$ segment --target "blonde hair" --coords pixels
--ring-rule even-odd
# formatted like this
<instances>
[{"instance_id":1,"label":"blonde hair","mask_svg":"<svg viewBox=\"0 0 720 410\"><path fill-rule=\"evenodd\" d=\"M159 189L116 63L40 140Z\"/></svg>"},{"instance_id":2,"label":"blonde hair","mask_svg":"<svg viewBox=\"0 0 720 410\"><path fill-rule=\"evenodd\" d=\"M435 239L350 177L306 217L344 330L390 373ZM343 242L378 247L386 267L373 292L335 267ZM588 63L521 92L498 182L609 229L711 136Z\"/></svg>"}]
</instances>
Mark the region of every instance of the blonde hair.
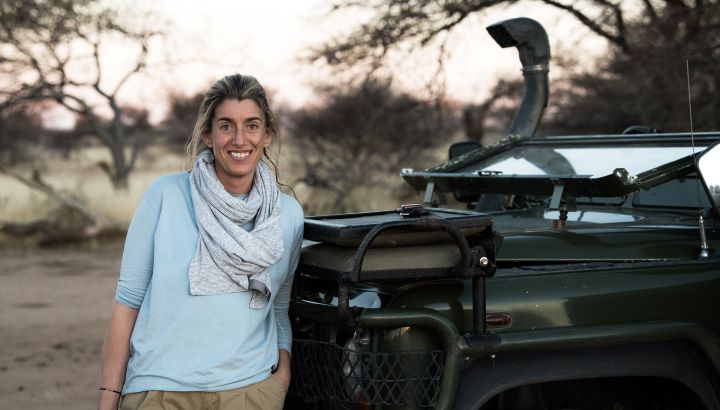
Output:
<instances>
[{"instance_id":1,"label":"blonde hair","mask_svg":"<svg viewBox=\"0 0 720 410\"><path fill-rule=\"evenodd\" d=\"M226 76L219 80L206 92L198 110L198 114L189 140L186 146L187 157L186 162L186 169L191 170L198 154L208 149L203 140L203 134L209 133L211 129L211 122L216 109L223 101L230 99L239 101L249 99L257 103L264 115L266 129L272 136L272 144L280 145L280 130L278 121L269 106L265 90L256 78L248 75L235 74ZM267 148L263 148L263 157L271 164L279 186L287 189L290 188L279 181L279 169L277 163L270 156ZM277 151L279 156L279 147Z\"/></svg>"}]
</instances>

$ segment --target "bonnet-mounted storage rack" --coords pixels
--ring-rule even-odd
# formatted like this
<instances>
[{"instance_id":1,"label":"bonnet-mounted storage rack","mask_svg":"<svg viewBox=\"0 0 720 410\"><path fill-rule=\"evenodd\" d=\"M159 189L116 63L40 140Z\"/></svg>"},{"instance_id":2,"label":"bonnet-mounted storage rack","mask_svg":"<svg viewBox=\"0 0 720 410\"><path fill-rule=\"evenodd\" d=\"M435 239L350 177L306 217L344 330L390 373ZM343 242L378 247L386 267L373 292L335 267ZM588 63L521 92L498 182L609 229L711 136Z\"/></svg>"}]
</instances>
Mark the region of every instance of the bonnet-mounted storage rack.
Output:
<instances>
[{"instance_id":1,"label":"bonnet-mounted storage rack","mask_svg":"<svg viewBox=\"0 0 720 410\"><path fill-rule=\"evenodd\" d=\"M305 219L305 239L321 242L322 251L315 251L312 244L304 249L299 270L305 275L336 282L338 286L337 310L340 322L353 323L355 308L350 307L349 288L353 283L450 278L472 279L473 289L473 334L485 334L485 279L492 276L495 271L495 253L501 239L492 229L492 220L489 215L476 212L435 208L428 210L413 204L391 211L326 216ZM454 263L447 263L447 255L440 264L418 262L419 254L429 250L444 249L444 253L452 252L452 245L459 251L459 259ZM366 266L376 254L392 255L393 251L404 251L404 256L384 258L380 265ZM416 259L408 261L407 254L415 251Z\"/></svg>"}]
</instances>

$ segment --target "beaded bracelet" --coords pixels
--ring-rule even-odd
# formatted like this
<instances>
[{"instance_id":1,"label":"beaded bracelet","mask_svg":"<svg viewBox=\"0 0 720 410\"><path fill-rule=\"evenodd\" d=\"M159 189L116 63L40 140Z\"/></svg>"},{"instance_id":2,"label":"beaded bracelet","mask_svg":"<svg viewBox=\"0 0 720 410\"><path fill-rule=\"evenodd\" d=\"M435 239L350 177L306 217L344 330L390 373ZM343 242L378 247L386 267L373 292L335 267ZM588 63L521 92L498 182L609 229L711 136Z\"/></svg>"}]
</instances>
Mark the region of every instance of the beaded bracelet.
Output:
<instances>
[{"instance_id":1,"label":"beaded bracelet","mask_svg":"<svg viewBox=\"0 0 720 410\"><path fill-rule=\"evenodd\" d=\"M109 388L104 387L100 387L99 390L102 391L106 391L118 394L119 395L123 394L119 391Z\"/></svg>"}]
</instances>

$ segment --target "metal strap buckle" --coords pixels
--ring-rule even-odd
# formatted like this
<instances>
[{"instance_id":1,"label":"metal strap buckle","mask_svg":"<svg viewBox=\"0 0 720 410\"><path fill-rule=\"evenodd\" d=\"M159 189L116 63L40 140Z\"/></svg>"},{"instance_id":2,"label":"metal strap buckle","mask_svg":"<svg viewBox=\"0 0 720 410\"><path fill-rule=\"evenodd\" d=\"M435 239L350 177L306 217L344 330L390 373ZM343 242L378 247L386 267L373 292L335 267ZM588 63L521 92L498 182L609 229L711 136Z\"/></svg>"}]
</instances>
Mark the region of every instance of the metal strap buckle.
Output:
<instances>
[{"instance_id":1,"label":"metal strap buckle","mask_svg":"<svg viewBox=\"0 0 720 410\"><path fill-rule=\"evenodd\" d=\"M422 205L418 204L403 204L400 209L400 214L401 218L413 218L428 214L428 210L424 209Z\"/></svg>"}]
</instances>

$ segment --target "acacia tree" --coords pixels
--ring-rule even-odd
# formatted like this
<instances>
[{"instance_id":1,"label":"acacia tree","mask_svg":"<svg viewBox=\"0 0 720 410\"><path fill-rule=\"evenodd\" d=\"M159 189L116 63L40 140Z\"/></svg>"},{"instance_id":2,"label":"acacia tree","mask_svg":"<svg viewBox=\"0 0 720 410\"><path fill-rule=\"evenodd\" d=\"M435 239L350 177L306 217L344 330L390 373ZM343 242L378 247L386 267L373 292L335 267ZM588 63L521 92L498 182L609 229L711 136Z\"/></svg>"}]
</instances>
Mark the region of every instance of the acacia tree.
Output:
<instances>
[{"instance_id":1,"label":"acacia tree","mask_svg":"<svg viewBox=\"0 0 720 410\"><path fill-rule=\"evenodd\" d=\"M642 124L666 131L687 131L690 125L688 109L688 91L691 93L695 130L711 130L720 128L720 101L716 97L720 84L720 1L660 1L644 2L639 14L625 22L625 48L613 47L599 62L597 71L573 73L565 84L561 84L555 96L557 109L547 127L573 132L596 132L619 131L630 125ZM688 73L690 82L690 90L688 90Z\"/></svg>"},{"instance_id":2,"label":"acacia tree","mask_svg":"<svg viewBox=\"0 0 720 410\"><path fill-rule=\"evenodd\" d=\"M685 82L685 61L689 60L692 72L697 123L707 128L717 128L720 124L717 114L720 103L714 96L720 85L720 7L718 0L639 0L631 1L597 0L533 0L532 2L561 10L607 41L610 47L608 55L598 63L598 70L573 74L559 93L551 112L561 113L551 127L583 131L597 127L597 131L608 131L607 126L622 127L638 121L670 130L686 130L688 125L686 100L681 97ZM441 51L448 33L468 21L469 16L503 5L516 4L519 0L339 0L331 10L368 9L372 17L345 36L327 42L315 51L313 58L338 67L356 66L365 63L371 70L382 64L391 50L439 47Z\"/></svg>"},{"instance_id":3,"label":"acacia tree","mask_svg":"<svg viewBox=\"0 0 720 410\"><path fill-rule=\"evenodd\" d=\"M329 209L314 209L311 203L307 212L344 212L365 209L365 204L358 204L352 193L359 188L373 188L384 183L389 174L395 177L402 167L418 166L424 163L423 155L427 149L447 141L446 134L452 133L454 124L446 106L422 100L407 94L394 91L390 80L380 80L371 78L352 86L325 86L317 91L324 103L319 107L309 107L288 113L292 141L302 154L293 159L300 161L303 176L302 181L310 187L327 192L333 197Z\"/></svg>"},{"instance_id":4,"label":"acacia tree","mask_svg":"<svg viewBox=\"0 0 720 410\"><path fill-rule=\"evenodd\" d=\"M122 25L120 16L110 10L103 9L97 0L5 0L0 4L0 110L6 110L24 102L52 101L70 110L101 144L107 148L112 162L103 168L116 188L127 188L128 178L140 151L142 139L129 136L129 127L137 123L138 113L129 111L118 102L117 96L130 78L145 68L149 41L157 33L146 28L132 29ZM110 50L103 46L111 37L135 44L137 51L130 59L130 67L112 85L107 81L102 55Z\"/></svg>"}]
</instances>

